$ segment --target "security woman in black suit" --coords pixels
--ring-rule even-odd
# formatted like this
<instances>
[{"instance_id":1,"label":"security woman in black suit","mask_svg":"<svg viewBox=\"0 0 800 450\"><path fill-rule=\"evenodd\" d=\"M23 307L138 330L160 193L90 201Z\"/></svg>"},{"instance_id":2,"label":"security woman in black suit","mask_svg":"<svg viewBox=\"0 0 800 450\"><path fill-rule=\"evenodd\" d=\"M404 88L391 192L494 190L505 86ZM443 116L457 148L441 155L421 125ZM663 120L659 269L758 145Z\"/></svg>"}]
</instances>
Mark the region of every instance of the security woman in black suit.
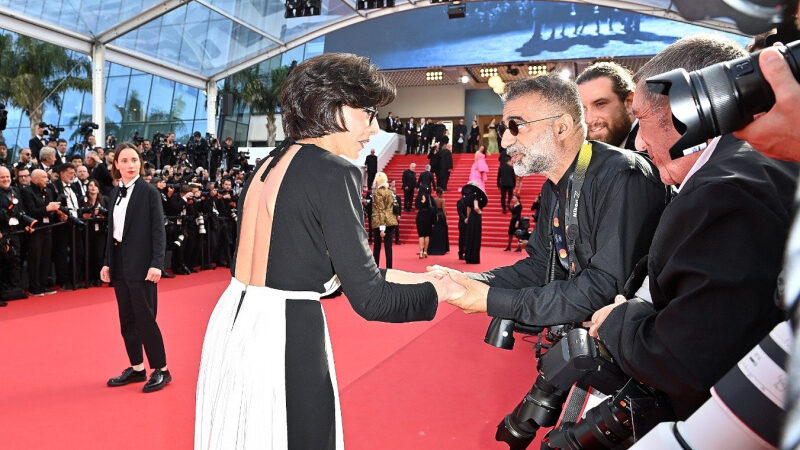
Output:
<instances>
[{"instance_id":1,"label":"security woman in black suit","mask_svg":"<svg viewBox=\"0 0 800 450\"><path fill-rule=\"evenodd\" d=\"M157 284L163 271L166 240L161 196L156 188L145 181L141 155L132 143L122 143L117 148L111 173L120 183L112 189L109 197L108 230L105 259L100 275L102 282L112 282L117 300L122 335L131 365L118 376L108 380L108 386L121 386L146 380L142 349L146 352L153 373L143 388L144 393L159 390L172 380L168 370L161 331L156 323L157 303Z\"/></svg>"}]
</instances>

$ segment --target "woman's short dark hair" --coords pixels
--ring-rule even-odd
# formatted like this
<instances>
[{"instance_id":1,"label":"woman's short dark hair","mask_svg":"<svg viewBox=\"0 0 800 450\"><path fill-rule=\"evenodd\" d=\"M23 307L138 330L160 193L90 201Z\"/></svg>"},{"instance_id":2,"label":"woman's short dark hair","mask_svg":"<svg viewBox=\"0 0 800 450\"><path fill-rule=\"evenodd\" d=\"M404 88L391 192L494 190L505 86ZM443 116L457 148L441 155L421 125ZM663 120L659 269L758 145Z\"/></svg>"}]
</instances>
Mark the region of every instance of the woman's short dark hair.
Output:
<instances>
[{"instance_id":1,"label":"woman's short dark hair","mask_svg":"<svg viewBox=\"0 0 800 450\"><path fill-rule=\"evenodd\" d=\"M394 87L367 58L345 53L330 53L311 58L297 65L289 74L281 90L281 99L282 121L285 135L295 140L320 137L337 132L347 131L343 116L343 106L358 108L375 108L389 104L394 100L396 91Z\"/></svg>"},{"instance_id":2,"label":"woman's short dark hair","mask_svg":"<svg viewBox=\"0 0 800 450\"><path fill-rule=\"evenodd\" d=\"M117 145L114 152L114 157L113 162L115 163L118 161L120 154L122 150L129 149L135 151L140 161L140 165L139 176L145 176L144 167L144 162L142 159L141 153L138 147L130 142L124 142ZM121 178L121 174L117 168L115 164L112 164L111 171L112 178L116 180Z\"/></svg>"}]
</instances>

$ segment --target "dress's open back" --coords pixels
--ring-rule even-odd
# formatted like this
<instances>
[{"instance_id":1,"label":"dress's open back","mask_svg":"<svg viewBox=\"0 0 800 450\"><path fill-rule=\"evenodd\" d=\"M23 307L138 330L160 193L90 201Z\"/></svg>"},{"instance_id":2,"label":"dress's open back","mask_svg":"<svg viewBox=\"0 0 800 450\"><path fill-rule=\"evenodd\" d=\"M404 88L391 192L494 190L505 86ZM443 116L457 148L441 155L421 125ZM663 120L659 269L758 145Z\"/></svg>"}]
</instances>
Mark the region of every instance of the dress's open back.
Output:
<instances>
[{"instance_id":1,"label":"dress's open back","mask_svg":"<svg viewBox=\"0 0 800 450\"><path fill-rule=\"evenodd\" d=\"M342 449L344 445L333 357L320 297L336 290L341 284L354 310L367 319L397 322L432 319L436 310L436 293L431 284L401 285L386 282L375 264L367 243L360 200L361 173L353 164L321 148L306 144L279 148L257 167L240 197L239 237L231 282L212 313L205 338L198 382L195 439L195 449Z\"/></svg>"}]
</instances>

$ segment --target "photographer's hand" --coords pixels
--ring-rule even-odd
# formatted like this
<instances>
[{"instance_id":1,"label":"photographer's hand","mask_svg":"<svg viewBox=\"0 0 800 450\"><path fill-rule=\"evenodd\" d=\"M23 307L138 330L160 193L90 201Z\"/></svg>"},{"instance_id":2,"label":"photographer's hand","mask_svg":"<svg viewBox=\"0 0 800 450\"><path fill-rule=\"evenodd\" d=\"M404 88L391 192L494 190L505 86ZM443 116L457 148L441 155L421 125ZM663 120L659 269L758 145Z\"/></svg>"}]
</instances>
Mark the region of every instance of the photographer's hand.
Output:
<instances>
[{"instance_id":1,"label":"photographer's hand","mask_svg":"<svg viewBox=\"0 0 800 450\"><path fill-rule=\"evenodd\" d=\"M614 303L606 306L598 310L593 314L590 322L584 322L583 326L589 326L589 335L595 338L599 339L599 336L597 332L599 328L614 308L627 301L625 297L621 295L617 295L614 300Z\"/></svg>"},{"instance_id":2,"label":"photographer's hand","mask_svg":"<svg viewBox=\"0 0 800 450\"><path fill-rule=\"evenodd\" d=\"M464 313L469 314L478 313L487 311L487 299L489 286L476 280L472 280L462 273L456 272L451 272L450 277L457 283L465 288L466 292L459 297L447 302L461 309Z\"/></svg>"},{"instance_id":3,"label":"photographer's hand","mask_svg":"<svg viewBox=\"0 0 800 450\"><path fill-rule=\"evenodd\" d=\"M762 51L759 57L759 65L765 78L770 85L775 95L776 101L773 107L766 113L758 117L744 128L733 133L735 137L746 141L757 150L770 157L777 159L800 162L800 131L798 131L796 109L800 101L800 85L794 77L787 63L776 48L770 48Z\"/></svg>"}]
</instances>

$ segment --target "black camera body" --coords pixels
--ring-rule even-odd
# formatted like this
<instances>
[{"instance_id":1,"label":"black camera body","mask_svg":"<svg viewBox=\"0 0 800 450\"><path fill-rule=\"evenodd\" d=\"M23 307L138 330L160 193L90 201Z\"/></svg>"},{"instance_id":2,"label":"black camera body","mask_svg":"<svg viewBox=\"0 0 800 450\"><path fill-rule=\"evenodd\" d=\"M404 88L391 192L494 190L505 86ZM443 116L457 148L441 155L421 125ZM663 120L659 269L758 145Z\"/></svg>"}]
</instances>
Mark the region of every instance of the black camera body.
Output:
<instances>
[{"instance_id":1,"label":"black camera body","mask_svg":"<svg viewBox=\"0 0 800 450\"><path fill-rule=\"evenodd\" d=\"M567 397L574 384L583 389L592 388L611 397L602 404L588 412L585 419L576 424L567 422L549 433L543 442L551 448L585 449L608 448L629 444L634 433L633 424L636 423L636 431L644 434L658 423L674 417L666 396L632 379L624 374L602 343L589 336L587 330L569 324L550 327L545 336L553 343L551 348L538 359L539 374L532 388L510 414L506 415L498 426L495 439L507 443L511 450L525 450L534 439L539 428L556 426ZM545 328L523 324L507 319L493 318L484 341L502 349L512 349L514 344L513 331L529 334L540 334Z\"/></svg>"},{"instance_id":2,"label":"black camera body","mask_svg":"<svg viewBox=\"0 0 800 450\"><path fill-rule=\"evenodd\" d=\"M16 226L28 227L36 223L36 219L26 214L14 204L12 203L8 209L0 209L0 221L9 226L9 227Z\"/></svg>"},{"instance_id":3,"label":"black camera body","mask_svg":"<svg viewBox=\"0 0 800 450\"><path fill-rule=\"evenodd\" d=\"M131 140L134 144L134 145L138 146L142 145L143 141L144 141L144 137L140 136L138 132L139 131L135 131L133 136L132 136Z\"/></svg>"}]
</instances>

